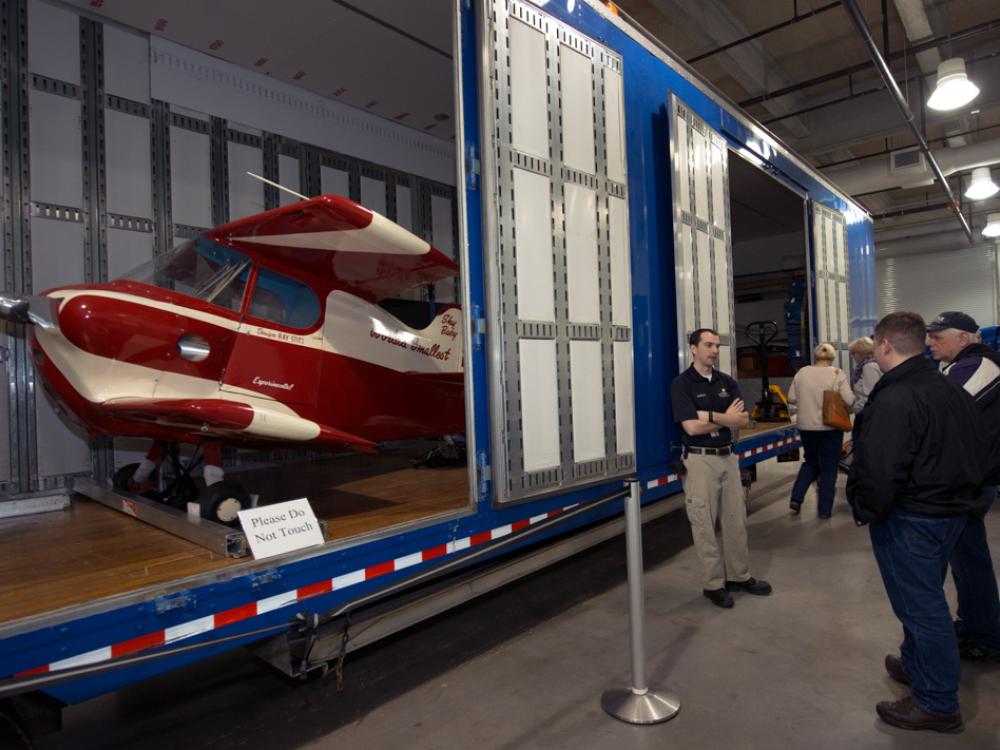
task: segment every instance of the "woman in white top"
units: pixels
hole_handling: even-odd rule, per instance
[[[849,407],[855,400],[846,375],[834,365],[836,351],[829,343],[822,343],[814,349],[814,365],[805,366],[797,372],[789,390],[788,401],[792,411],[797,417],[797,425],[804,452],[804,460],[792,489],[790,504],[791,512],[798,514],[809,486],[818,479],[818,517],[827,520],[832,512],[836,479],[843,437],[843,432],[824,424],[822,416],[823,392],[831,389],[838,392]]]

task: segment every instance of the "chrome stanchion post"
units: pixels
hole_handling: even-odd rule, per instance
[[[647,686],[645,668],[644,595],[641,528],[640,485],[637,479],[630,479],[630,493],[625,505],[627,569],[629,592],[630,640],[632,681],[631,687],[624,689],[613,689],[605,691],[601,700],[602,709],[614,717],[631,724],[652,724],[666,721],[674,717],[680,709],[680,700],[672,692]]]

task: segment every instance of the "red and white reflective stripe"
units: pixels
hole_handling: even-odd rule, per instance
[[[739,459],[747,458],[753,455],[758,455],[766,451],[770,451],[797,442],[798,438],[788,438],[773,443],[769,443],[764,446],[746,450],[738,454]],[[675,473],[667,476],[658,478],[651,480],[646,483],[646,489],[651,489],[662,486],[679,479]]]
[[[672,474],[651,480],[646,485],[646,489],[652,489],[678,480],[679,476],[675,474]]]
[[[410,554],[252,602],[218,613],[193,620],[17,673],[15,676],[25,676],[92,664],[144,650],[170,644],[266,613],[320,595],[342,590],[366,581],[507,536],[526,527],[536,524],[579,506],[575,503],[563,507]]]

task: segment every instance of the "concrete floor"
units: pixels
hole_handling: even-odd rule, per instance
[[[338,748],[342,747],[427,749],[624,748],[866,749],[871,748],[1000,748],[1000,666],[963,665],[961,700],[967,731],[954,736],[896,730],[875,718],[874,703],[906,694],[883,673],[883,657],[897,648],[901,629],[887,602],[865,529],[855,527],[845,502],[839,500],[831,521],[818,522],[811,495],[799,517],[787,514],[787,494],[796,465],[769,463],[754,488],[749,527],[753,575],[773,582],[772,597],[737,596],[734,610],[719,610],[701,596],[697,565],[685,519],[676,512],[645,529],[648,663],[652,684],[668,687],[681,696],[682,712],[668,724],[633,727],[608,717],[598,705],[602,690],[628,684],[626,595],[622,540],[615,540],[348,658],[345,692],[338,694],[331,679],[295,685],[242,653],[230,654],[66,710],[64,731],[39,743],[38,748],[144,747]],[[992,549],[1000,550],[1000,513],[990,523]]]

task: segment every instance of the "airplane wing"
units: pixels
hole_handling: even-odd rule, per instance
[[[332,278],[336,286],[374,303],[412,287],[431,283],[456,275],[459,270],[457,264],[431,245],[385,217],[341,196],[324,195],[235,221],[205,233],[214,240],[298,269],[306,269],[322,278]]]
[[[283,436],[272,428],[261,429],[265,425],[295,420],[306,423],[304,419],[287,415],[262,415],[269,418],[255,420],[263,409],[250,404],[224,399],[147,399],[123,398],[105,401],[99,408],[117,418],[172,427],[189,428],[208,437],[272,440],[281,440]],[[302,441],[336,446],[342,446],[362,453],[375,453],[378,445],[369,440],[328,426],[307,422],[315,436]]]

